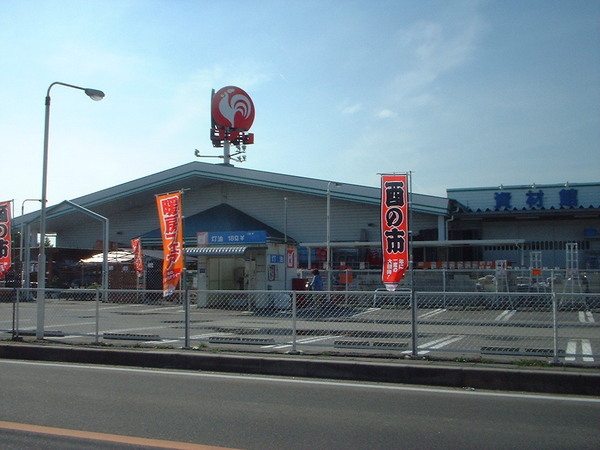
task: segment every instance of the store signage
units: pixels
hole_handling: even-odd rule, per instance
[[[286,263],[286,267],[289,268],[295,268],[296,266],[296,251],[293,249],[288,249],[287,252]]]
[[[269,260],[271,264],[283,264],[284,262],[284,255],[269,255]]]
[[[212,99],[211,106],[212,117],[214,124],[217,128],[229,129],[239,131],[248,131],[252,125],[255,115],[254,105],[250,97],[245,91],[238,87],[232,86],[227,86],[217,91]]]
[[[12,265],[11,256],[11,202],[0,202],[0,277],[4,277]]]
[[[381,229],[383,260],[382,279],[387,291],[394,291],[403,278],[409,264],[408,191],[409,187],[407,174],[401,175],[382,175],[381,182]]]
[[[520,208],[524,205],[528,208],[542,208],[555,206],[568,208],[569,207],[575,207],[579,206],[578,197],[578,190],[573,188],[565,188],[558,191],[549,189],[548,193],[540,189],[535,190],[531,189],[524,191],[521,189],[514,189],[511,193],[511,188],[506,189],[502,186],[502,190],[494,193],[494,197],[495,209],[505,209]]]
[[[198,246],[207,245],[236,245],[247,244],[266,243],[266,231],[262,230],[258,230],[256,231],[243,231],[221,232],[201,232],[197,233]]]
[[[166,297],[170,295],[175,291],[183,273],[183,237],[181,192],[176,192],[167,194],[157,195],[156,199],[162,237],[164,258],[163,267],[163,296]]]

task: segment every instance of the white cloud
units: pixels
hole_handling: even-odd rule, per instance
[[[362,107],[360,103],[356,103],[356,104],[345,106],[341,109],[341,114],[344,115],[352,115],[358,112],[362,109]]]
[[[397,113],[391,110],[387,109],[382,109],[377,112],[377,117],[384,119],[395,118],[399,115]]]

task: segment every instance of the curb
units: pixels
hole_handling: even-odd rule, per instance
[[[445,387],[560,394],[600,396],[600,372],[563,368],[543,368],[531,369],[488,367],[478,367],[471,365],[458,365],[400,360],[391,362],[379,362],[342,359],[317,359],[300,356],[288,357],[198,353],[189,351],[156,351],[88,348],[47,345],[13,344],[0,344],[0,358],[43,361],[189,370],[195,370],[263,375],[410,384]]]

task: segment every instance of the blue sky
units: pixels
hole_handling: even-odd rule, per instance
[[[380,173],[412,171],[414,192],[444,196],[447,188],[600,181],[600,3],[596,0],[483,0],[479,1],[409,0],[261,0],[217,1],[187,0],[0,0],[0,93],[0,138],[5,174],[0,180],[0,200],[15,200],[15,213],[20,213],[23,199],[40,198],[45,94],[50,84],[55,81],[104,90],[106,99],[94,103],[79,91],[58,86],[52,88],[48,191],[50,205],[193,161],[218,163],[219,159],[197,159],[193,151],[218,156],[209,139],[211,90],[234,84],[249,93],[255,103],[254,145],[248,147],[247,160],[240,167],[378,187]],[[25,212],[38,208],[38,204],[27,204]]]

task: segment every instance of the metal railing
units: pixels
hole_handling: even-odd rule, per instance
[[[163,297],[161,291],[139,290],[45,289],[43,339],[79,344],[95,343],[157,347],[208,348],[239,349],[241,345],[259,352],[320,353],[383,355],[395,357],[435,357],[445,359],[541,359],[553,363],[600,365],[600,322],[596,321],[600,311],[600,293],[524,292],[428,292],[405,290],[394,292],[381,291],[177,291],[170,297]],[[35,338],[37,331],[37,289],[0,288],[0,338],[9,339]]]

